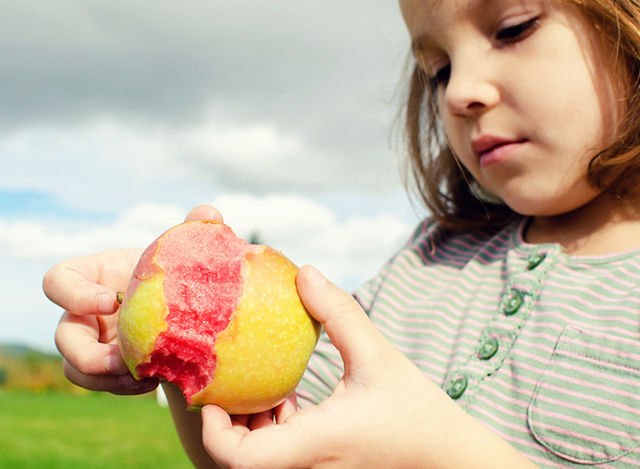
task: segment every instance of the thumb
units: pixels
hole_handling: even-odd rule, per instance
[[[308,265],[300,268],[297,277],[297,286],[299,294],[305,307],[312,316],[322,324],[331,341],[341,354],[345,368],[345,372],[348,376],[354,370],[363,370],[364,365],[376,359],[377,353],[386,348],[388,343],[371,322],[362,308],[352,295],[339,288],[328,280],[314,267]]]
[[[223,222],[222,216],[218,210],[212,206],[208,205],[199,205],[192,209],[186,217],[185,221],[213,220],[219,222]]]

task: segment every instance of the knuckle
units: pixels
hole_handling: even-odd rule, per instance
[[[83,374],[88,375],[93,374],[95,366],[93,365],[92,360],[85,356],[82,354],[76,357],[75,366],[78,371]]]
[[[69,310],[79,312],[83,310],[84,296],[83,292],[77,289],[70,293],[67,306]]]
[[[67,372],[75,375],[81,374],[84,375],[92,375],[99,371],[99,365],[96,364],[94,359],[86,354],[81,352],[68,350],[64,339],[58,339],[57,337],[56,344],[64,359],[64,365],[65,375]]]
[[[358,314],[361,312],[361,308],[359,304],[352,295],[345,292],[341,292],[335,299],[334,304],[336,308],[344,314]]]

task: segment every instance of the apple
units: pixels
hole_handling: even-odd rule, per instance
[[[231,414],[249,414],[271,409],[280,403],[295,389],[317,342],[321,326],[306,311],[297,293],[295,282],[297,267],[281,253],[267,246],[250,244],[235,235],[227,225],[212,221],[195,221],[177,225],[160,236],[143,252],[130,281],[119,310],[118,335],[122,356],[134,378],[155,377],[177,384],[183,392],[189,409],[197,409],[207,404],[219,405]]]

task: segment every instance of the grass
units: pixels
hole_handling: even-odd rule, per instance
[[[60,393],[32,393],[20,391],[0,390],[0,468],[6,469],[109,468],[188,468],[192,467],[183,451],[172,423],[168,408],[160,408],[150,396],[126,397],[100,393],[91,393],[84,395],[75,395]]]

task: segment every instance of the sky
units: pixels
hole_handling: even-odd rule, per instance
[[[168,228],[180,222],[192,207],[204,203],[215,205],[235,232],[245,238],[257,232],[261,240],[284,253],[297,264],[314,264],[339,286],[350,291],[372,276],[407,238],[421,216],[421,209],[409,200],[401,182],[402,151],[398,128],[409,43],[396,2],[385,0],[231,0],[135,0],[56,0],[0,0],[0,313],[0,343],[19,343],[54,352],[53,334],[62,311],[42,295],[42,277],[50,267],[65,259],[120,247],[145,247]]]

